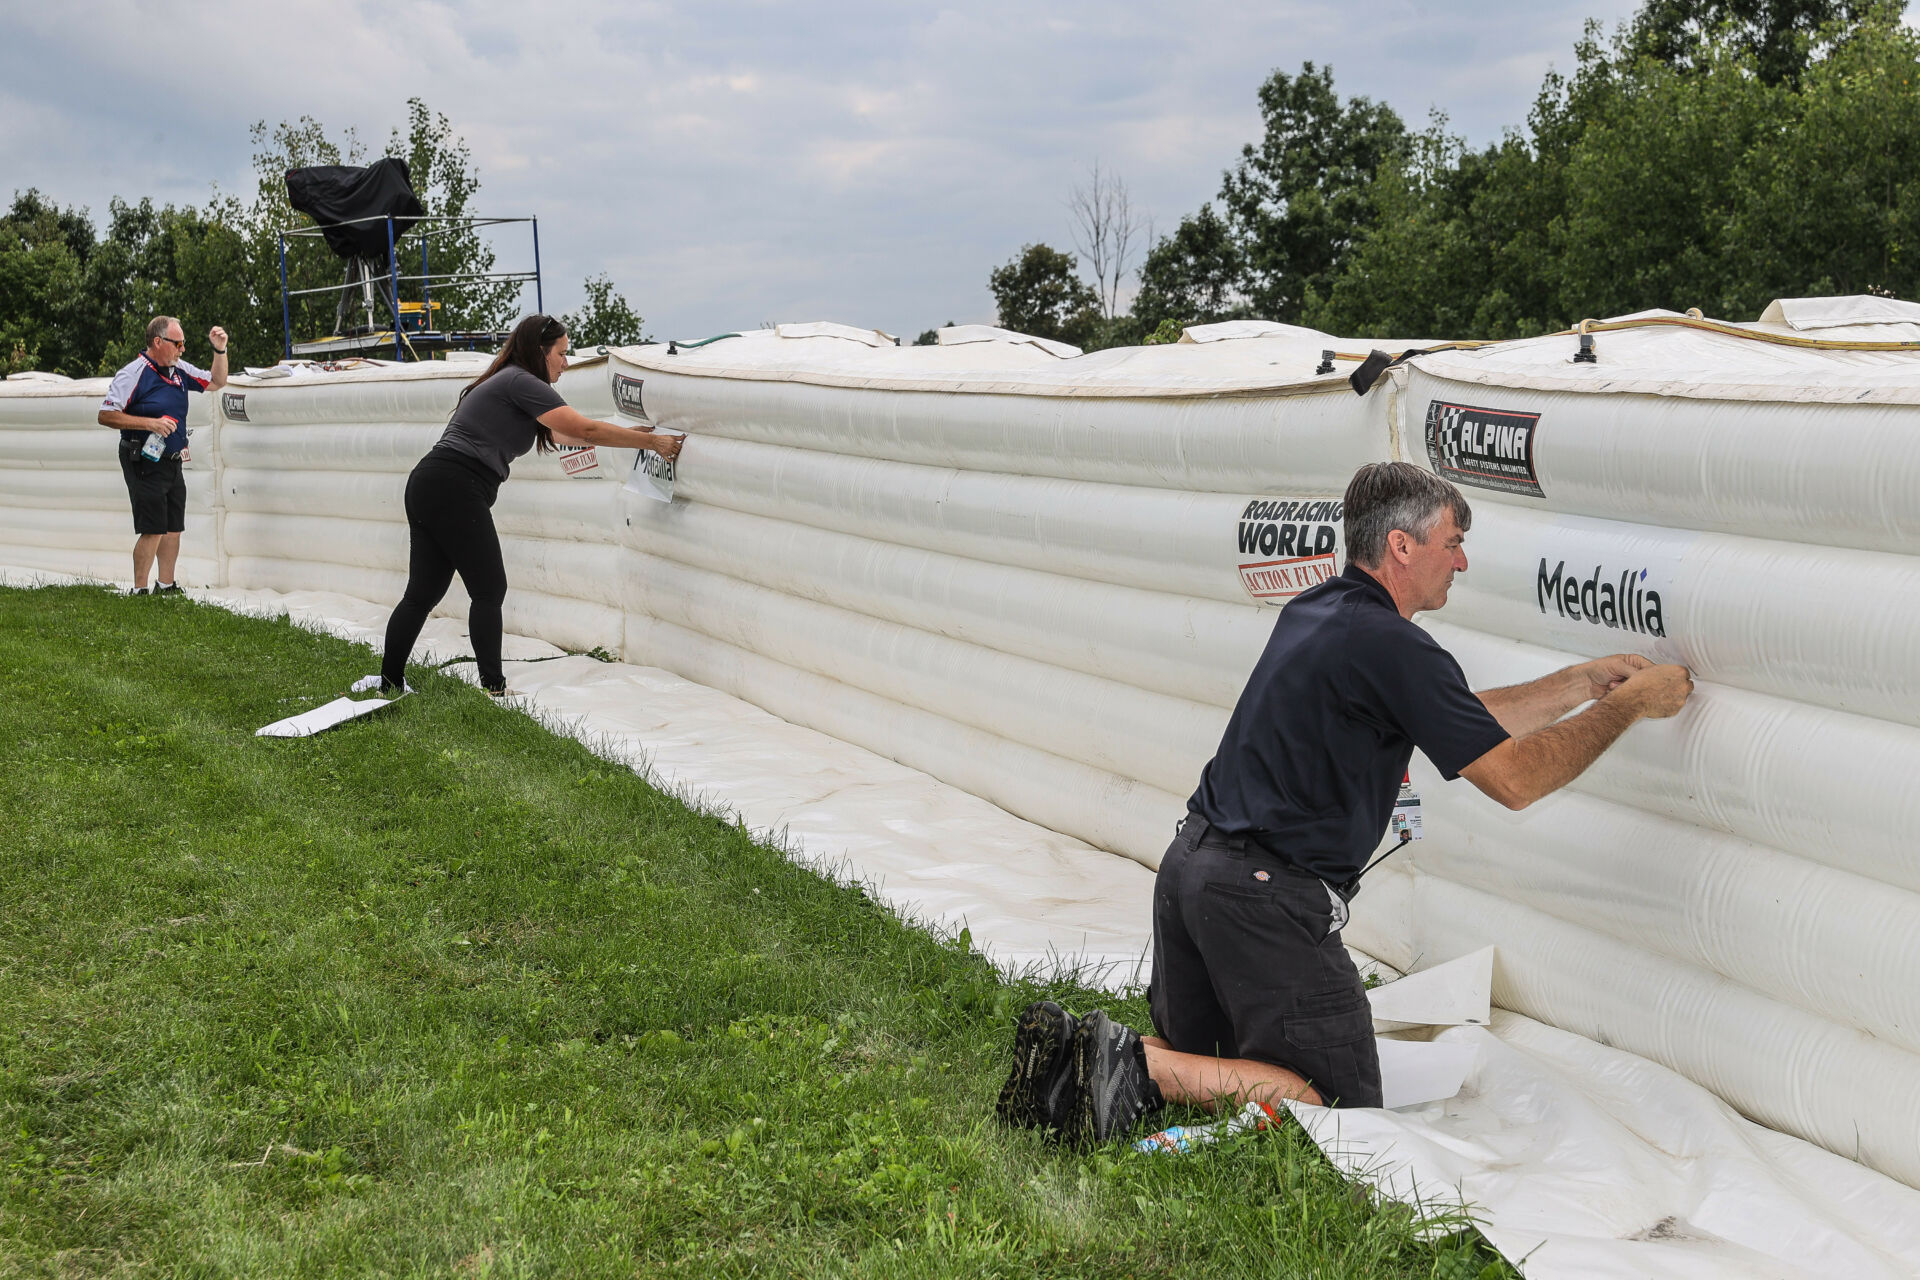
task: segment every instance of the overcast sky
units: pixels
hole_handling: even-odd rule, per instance
[[[351,126],[378,148],[414,94],[448,116],[470,144],[482,184],[477,213],[539,216],[548,310],[573,308],[588,273],[608,271],[657,336],[694,337],[769,321],[832,319],[910,335],[942,323],[992,320],[986,275],[1033,239],[1069,247],[1066,193],[1096,159],[1129,182],[1135,205],[1165,230],[1217,192],[1221,174],[1260,127],[1255,91],[1271,70],[1330,63],[1341,93],[1383,99],[1415,126],[1437,107],[1474,143],[1521,122],[1548,68],[1569,69],[1584,20],[1622,21],[1635,0],[1304,0],[1064,3],[911,4],[708,0],[703,3],[361,3],[0,3],[0,197],[30,187],[103,216],[111,195],[199,204],[214,187],[250,191],[248,125],[312,114],[334,134]],[[500,243],[504,264],[531,258],[523,238]]]

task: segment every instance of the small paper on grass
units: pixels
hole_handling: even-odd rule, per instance
[[[1378,1036],[1376,1043],[1379,1053],[1384,1108],[1392,1109],[1451,1099],[1459,1093],[1477,1058],[1477,1046],[1472,1043],[1404,1041]]]
[[[1424,1026],[1461,1025],[1487,1025],[1490,1018],[1490,992],[1495,949],[1490,946],[1371,989],[1368,996],[1376,1031]]]
[[[309,737],[392,705],[397,699],[355,699],[343,696],[308,711],[273,723],[256,730],[256,736],[287,738]]]

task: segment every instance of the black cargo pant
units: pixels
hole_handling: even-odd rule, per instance
[[[1379,1062],[1364,985],[1335,925],[1333,901],[1326,884],[1243,838],[1224,836],[1191,813],[1162,858],[1154,893],[1154,960],[1149,1003],[1157,1033],[1179,1052],[1250,1060],[1285,1067],[1306,1079],[1330,1106],[1377,1107],[1382,1104]]]

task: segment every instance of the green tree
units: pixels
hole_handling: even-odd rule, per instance
[[[1629,55],[1620,68],[1620,91],[1606,99],[1566,158],[1566,204],[1555,235],[1561,315],[1570,320],[1662,307],[1678,310],[1695,305],[1718,315],[1742,315],[1752,302],[1729,267],[1724,231],[1727,214],[1740,200],[1736,176],[1749,150],[1774,145],[1781,121],[1792,114],[1791,91],[1759,77],[1753,55],[1731,40],[1714,40],[1699,50],[1697,70],[1686,74],[1663,62]]]
[[[231,236],[206,238],[203,271],[211,277],[224,268],[233,274],[226,325],[249,361],[268,363],[281,357],[283,336],[280,282],[282,231],[313,226],[311,218],[292,210],[284,180],[289,169],[320,165],[362,165],[370,159],[366,146],[351,127],[334,137],[311,115],[270,126],[263,120],[252,125],[254,185],[246,200],[216,191],[205,215]],[[459,329],[493,329],[505,326],[518,314],[522,285],[459,283],[459,277],[490,273],[496,262],[493,250],[474,227],[432,227],[429,254],[432,301],[439,303],[438,326]],[[417,97],[406,102],[406,126],[391,130],[386,153],[408,161],[412,186],[430,216],[467,217],[480,182],[466,145],[443,114],[434,113]],[[328,292],[289,297],[288,316],[294,341],[332,334],[344,268],[317,237],[289,237],[285,257],[288,290],[324,289]],[[419,228],[396,246],[400,275],[419,275]],[[414,282],[400,286],[402,301],[420,301],[423,290]]]
[[[1246,304],[1241,294],[1245,260],[1226,222],[1207,204],[1196,213],[1183,218],[1173,233],[1160,238],[1149,248],[1139,273],[1140,286],[1132,305],[1132,315],[1144,332],[1150,333],[1170,319],[1182,325],[1228,319],[1244,313]]]
[[[406,132],[397,127],[390,134],[387,154],[407,159],[414,189],[430,216],[459,218],[472,216],[470,203],[481,185],[468,148],[444,114],[431,112],[419,97],[408,99]],[[520,312],[521,284],[471,282],[463,284],[433,284],[434,299],[445,303],[440,324],[447,328],[492,330],[508,327]],[[449,281],[492,273],[497,261],[495,252],[476,228],[455,224],[432,228],[428,259],[431,274]],[[407,256],[418,261],[419,243],[410,239]],[[415,274],[403,265],[401,275]]]
[[[1920,35],[1900,22],[1898,6],[1883,6],[1835,42],[1829,54],[1809,66],[1799,89],[1768,122],[1763,139],[1744,153],[1731,182],[1736,197],[1724,220],[1721,241],[1726,258],[1728,303],[1751,315],[1773,297],[1879,292],[1920,298]]]
[[[1712,60],[1715,47],[1746,55],[1759,78],[1767,84],[1796,83],[1809,64],[1814,46],[1824,28],[1858,26],[1878,5],[1876,0],[1647,0],[1629,27],[1625,48],[1630,56],[1651,58],[1684,71],[1704,69]]]
[[[1560,328],[1580,319],[1665,306],[1747,319],[1772,297],[1883,289],[1912,294],[1920,285],[1906,265],[1915,239],[1913,174],[1919,142],[1920,48],[1892,5],[1834,7],[1839,19],[1798,44],[1808,59],[1792,77],[1762,65],[1772,45],[1735,21],[1709,24],[1679,57],[1650,53],[1644,20],[1607,43],[1590,24],[1571,79],[1548,76],[1526,128],[1477,153],[1435,125],[1379,170],[1373,192],[1380,215],[1324,299],[1306,309],[1309,324],[1363,336],[1510,337]]]
[[[1373,180],[1381,165],[1404,150],[1407,133],[1398,115],[1384,105],[1359,96],[1342,103],[1334,89],[1332,71],[1307,62],[1297,77],[1276,71],[1258,90],[1265,131],[1258,142],[1244,146],[1239,164],[1225,176],[1220,199],[1245,261],[1243,288],[1254,314],[1279,321],[1298,321],[1312,296],[1325,294],[1353,248],[1376,222],[1377,212]]]
[[[79,285],[95,241],[94,227],[84,210],[58,207],[35,190],[15,194],[12,205],[0,222],[0,375],[36,368],[77,377],[92,373],[95,361],[83,338],[84,321],[76,306],[81,297]]]
[[[560,317],[568,329],[574,348],[633,345],[649,341],[644,335],[642,317],[635,313],[623,295],[615,290],[610,277],[604,272],[584,280],[586,299],[580,310]]]
[[[1074,258],[1043,243],[1025,245],[1017,257],[991,273],[989,287],[995,299],[1000,326],[1026,334],[1081,345],[1095,333],[1101,319],[1098,298],[1094,290],[1075,274]]]
[[[289,207],[285,172],[310,165],[364,163],[367,151],[351,129],[335,140],[311,116],[270,127],[262,121],[252,127],[254,189],[244,196],[215,189],[204,208],[155,207],[150,200],[111,201],[107,223],[98,236],[85,210],[60,209],[33,190],[20,195],[0,223],[0,362],[10,371],[30,365],[82,377],[116,368],[142,346],[144,325],[154,313],[177,314],[189,334],[189,359],[206,360],[197,346],[213,323],[228,328],[236,362],[270,363],[283,351],[280,232],[312,223]],[[448,123],[417,98],[408,100],[406,130],[394,129],[388,147],[409,161],[416,190],[430,214],[464,217],[480,184],[467,148]],[[463,328],[498,328],[517,314],[521,285],[443,283],[433,288],[444,323]],[[494,268],[494,252],[474,228],[457,226],[435,231],[430,262],[436,278],[483,274]],[[290,242],[285,264],[290,291],[338,286],[344,267],[314,239],[300,238]],[[331,333],[338,294],[330,291],[290,298],[291,327],[296,339]],[[418,274],[417,241],[403,247],[401,274]],[[403,300],[418,300],[419,286],[411,283],[400,290]]]

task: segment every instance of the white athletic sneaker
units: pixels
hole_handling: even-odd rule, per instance
[[[361,678],[353,682],[350,687],[349,692],[358,693],[381,691],[383,680],[382,674],[376,673]],[[411,686],[406,684],[403,679],[401,693],[412,693]]]

